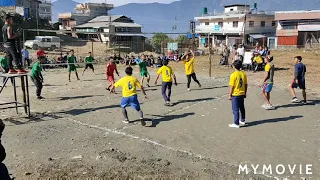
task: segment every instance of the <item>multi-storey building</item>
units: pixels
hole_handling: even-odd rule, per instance
[[[248,5],[241,5],[238,4],[234,5],[224,6],[225,9],[223,13],[209,13],[205,12],[200,16],[194,18],[201,24],[196,27],[196,33],[200,34],[200,46],[203,46],[207,44],[217,45],[220,44],[225,44],[230,45],[244,43],[250,43],[247,41],[252,41],[252,39],[260,38],[264,38],[267,36],[273,36],[276,31],[276,27],[277,23],[274,19],[274,15],[267,14],[263,11],[257,12],[252,11]]]
[[[75,10],[78,11],[74,13],[72,12],[63,13],[59,14],[59,21],[63,24],[61,25],[60,26],[60,30],[75,30],[75,26],[80,25],[86,23],[96,17],[104,15],[108,15],[108,11],[109,11],[114,8],[113,4],[107,4],[101,3],[103,4],[95,3],[87,3],[83,4],[77,4]]]
[[[318,47],[320,44],[320,10],[311,10],[309,11],[283,11],[275,13],[275,19],[278,21],[277,32],[276,32],[278,40],[278,48],[295,48],[312,47],[315,43]]]

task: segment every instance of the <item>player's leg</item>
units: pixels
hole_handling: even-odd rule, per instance
[[[171,92],[172,86],[172,82],[169,82],[167,87],[168,91],[168,93],[167,98],[168,96],[169,105],[173,105],[171,103]]]
[[[142,126],[145,126],[146,124],[145,119],[144,121],[143,113],[141,109],[140,104],[138,100],[138,96],[136,95],[129,97],[131,107],[135,109],[138,112],[140,120]]]
[[[197,83],[200,88],[201,88],[201,85],[197,78],[195,73],[194,72],[191,76],[193,80]]]
[[[149,83],[151,78],[149,73],[147,72],[146,71],[147,79],[147,86],[150,87]]]
[[[307,97],[306,93],[306,89],[304,89],[303,88],[302,93],[304,99],[304,103],[305,103],[307,102],[307,98],[306,95]]]
[[[266,91],[267,87],[267,83],[264,83],[261,90],[262,90],[261,93],[261,95],[263,99],[265,102],[261,107],[265,108],[269,103],[268,100]]]
[[[80,80],[76,69],[75,68],[75,72],[78,82]]]
[[[239,97],[235,96],[233,96],[232,99],[232,109],[234,117],[234,122],[233,124],[229,124],[229,127],[239,127],[239,105],[238,100],[239,102]]]
[[[69,70],[68,74],[69,82],[71,82],[71,71]]]
[[[167,84],[168,86],[167,82],[162,82],[162,86],[161,91],[162,91],[162,95],[167,106],[169,102],[167,101],[169,101],[167,95],[166,94]]]
[[[93,74],[95,74],[94,69],[93,63],[92,65],[91,63],[89,67],[92,69]]]
[[[141,74],[141,78],[142,76],[141,80],[141,84],[143,87],[144,78],[145,78],[143,74]]]
[[[191,75],[187,75],[187,90],[190,91]]]
[[[127,102],[129,102],[129,98],[127,97],[123,97],[121,100],[120,106],[121,104],[122,113],[124,118],[122,122],[128,124],[129,122],[128,116],[127,114],[126,107],[129,103]]]
[[[290,91],[293,97],[294,98],[290,101],[293,102],[298,102],[299,101],[297,97],[296,98],[296,93],[294,89],[298,87],[298,85],[294,82],[293,82],[290,87]]]
[[[239,99],[238,103],[240,103],[238,105],[241,113],[241,117],[240,122],[241,124],[245,124],[246,115],[244,101],[244,96],[240,96]]]
[[[87,69],[88,68],[88,64],[86,64],[84,69],[82,75],[84,75],[84,73]]]

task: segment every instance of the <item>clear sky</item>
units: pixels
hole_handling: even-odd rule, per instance
[[[170,3],[178,0],[73,0],[81,3],[92,2],[104,3],[106,2],[110,4],[115,4],[113,5],[117,6],[130,3],[150,3],[154,2],[163,3]],[[57,0],[52,0],[52,2],[53,2]]]

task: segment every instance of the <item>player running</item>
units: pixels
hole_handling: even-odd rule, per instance
[[[110,57],[110,59],[108,63],[106,65],[106,73],[107,79],[109,83],[108,87],[106,88],[109,92],[110,90],[110,88],[113,87],[115,82],[114,77],[114,73],[115,71],[119,78],[119,73],[117,69],[116,63],[114,61],[113,57]],[[115,92],[116,91],[112,92],[115,93]]]
[[[141,80],[141,84],[142,86],[145,78],[146,77],[147,79],[147,86],[150,87],[149,83],[150,81],[150,74],[148,72],[147,68],[148,62],[147,64],[146,58],[144,54],[142,54],[141,57],[141,59],[136,61],[139,66],[140,70],[140,74],[142,78]]]
[[[112,87],[110,91],[110,93],[114,92],[114,88],[121,86],[122,88],[122,96],[121,105],[122,111],[124,118],[123,122],[127,124],[131,122],[129,121],[127,113],[126,108],[126,107],[130,105],[133,108],[139,113],[141,125],[145,127],[146,123],[144,119],[142,109],[141,111],[140,105],[136,91],[137,87],[141,88],[142,93],[144,94],[145,98],[148,98],[145,92],[143,87],[140,83],[136,78],[132,76],[133,72],[133,71],[132,67],[127,67],[125,70],[126,76],[122,78],[118,81]]]

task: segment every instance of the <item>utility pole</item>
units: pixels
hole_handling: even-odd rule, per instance
[[[38,18],[39,14],[39,3],[37,3],[36,10],[36,16],[37,30],[37,34],[39,37],[39,16]]]
[[[174,35],[174,42],[176,42],[176,33],[175,35],[177,28],[177,21],[176,23],[177,18],[175,16],[173,29]]]
[[[192,34],[192,49],[194,52],[195,48],[195,21],[190,21],[190,30]]]
[[[208,33],[208,43],[209,57],[209,77],[212,77],[212,61],[211,52],[210,37],[210,33]]]

